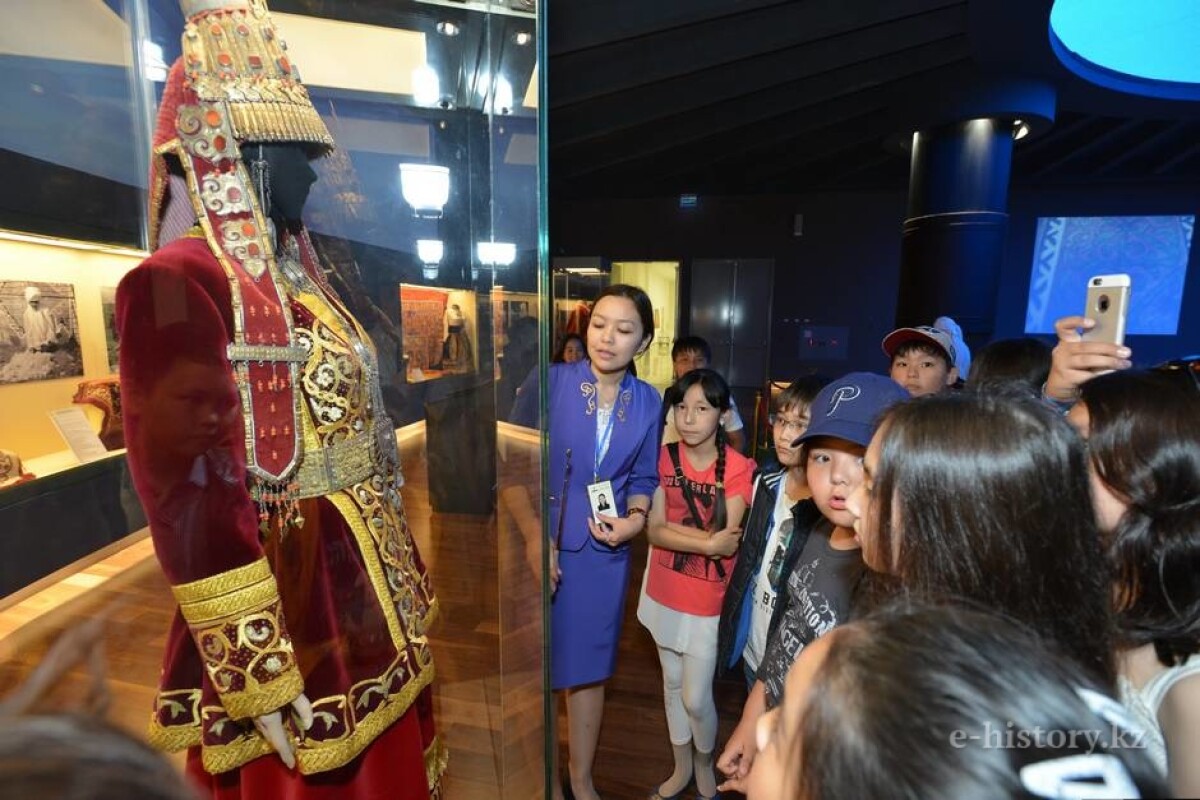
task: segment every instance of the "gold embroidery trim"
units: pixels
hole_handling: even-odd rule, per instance
[[[278,589],[274,577],[269,575],[256,583],[210,599],[180,604],[180,609],[184,618],[192,628],[207,625],[216,621],[232,617],[240,617],[259,610],[269,605],[278,598]]]
[[[440,736],[435,736],[431,744],[426,750],[424,755],[427,785],[432,792],[438,784],[447,767],[449,759],[449,751]]]
[[[333,444],[313,450],[306,449],[304,457],[296,474],[296,481],[299,487],[298,495],[300,499],[328,495],[367,480],[376,472],[377,435],[375,422],[370,422],[362,432]]]
[[[221,702],[230,718],[236,720],[259,716],[273,712],[288,704],[302,693],[304,689],[303,678],[294,663],[292,667],[279,675],[279,677],[267,684],[262,684],[247,675],[247,680],[249,688],[245,691],[220,693]]]
[[[380,558],[377,545],[361,516],[360,509],[346,493],[334,493],[327,498],[337,509],[353,533],[363,560],[363,566],[371,582],[376,598],[385,617],[392,640],[398,650],[403,650],[410,640],[402,629],[397,611]]]
[[[212,599],[252,585],[269,578],[273,580],[268,560],[264,557],[250,563],[209,577],[186,583],[173,586],[172,590],[177,602],[182,606]]]
[[[354,725],[354,730],[345,737],[327,744],[317,744],[309,748],[309,740],[300,740],[297,751],[297,768],[300,773],[309,775],[336,769],[352,761],[389,727],[407,712],[420,692],[435,679],[435,671],[431,663],[414,677],[404,688]],[[204,746],[202,752],[202,765],[211,775],[235,769],[262,755],[273,752],[270,747],[257,732],[227,745]],[[385,682],[395,669],[394,664],[378,682]],[[332,698],[324,698],[313,703],[315,707]],[[349,695],[338,695],[347,699]]]
[[[228,744],[216,746],[202,746],[202,764],[206,772],[214,775],[238,768],[259,757],[266,755],[274,755],[273,747],[256,731],[252,734],[248,734]]]
[[[155,707],[147,731],[148,742],[155,748],[169,752],[175,752],[201,743],[202,736],[199,709],[201,689],[185,689],[159,692],[155,699]],[[160,711],[167,705],[178,707],[179,711],[170,715],[170,719],[179,719],[181,722],[164,725],[159,721]]]
[[[147,734],[147,741],[155,749],[166,752],[176,752],[202,744],[202,732],[199,726],[186,725],[165,727],[158,723],[157,719],[152,719],[148,725]]]

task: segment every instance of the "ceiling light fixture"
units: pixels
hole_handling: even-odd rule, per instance
[[[514,34],[513,39],[514,43],[519,46],[527,46],[532,41],[533,37],[528,31],[520,31]]]
[[[417,250],[418,256],[423,263],[429,265],[439,265],[444,255],[444,242],[440,240],[434,240],[422,239],[416,241]]]
[[[412,208],[415,216],[427,218],[440,218],[449,196],[450,184],[450,172],[448,167],[428,164],[410,164],[399,164],[402,195]]]
[[[486,241],[477,243],[477,256],[480,263],[492,267],[508,267],[515,261],[516,251],[515,243]]]
[[[452,21],[445,20],[437,23],[436,25],[436,29],[439,34],[449,37],[453,37],[459,35],[460,31],[460,27]]]
[[[440,263],[444,254],[444,243],[440,240],[430,240],[422,239],[416,241],[418,257],[423,263],[422,273],[425,280],[433,281],[438,278]]]
[[[1013,136],[1014,140],[1020,140],[1026,137],[1030,132],[1030,126],[1022,120],[1017,119],[1013,121]]]

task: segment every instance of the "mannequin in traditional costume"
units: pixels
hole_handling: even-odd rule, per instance
[[[464,314],[458,304],[451,304],[444,314],[444,325],[445,333],[443,343],[443,369],[449,372],[469,372],[473,367],[473,352]]]
[[[384,413],[375,352],[366,334],[327,283],[299,215],[315,176],[307,160],[326,154],[333,142],[299,82],[261,0],[184,0],[183,57],[172,67],[159,116],[151,181],[151,256],[123,279],[116,298],[128,458],[159,558],[180,608],[169,635],[149,739],[166,750],[188,749],[188,772],[215,798],[437,798],[446,754],[434,732],[430,694],[434,670],[426,633],[438,607],[405,519],[393,424]]]

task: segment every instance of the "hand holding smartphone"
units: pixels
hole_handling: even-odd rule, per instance
[[[1091,329],[1083,331],[1080,339],[1087,342],[1102,342],[1118,345],[1124,345],[1126,325],[1131,293],[1131,279],[1128,274],[1121,273],[1094,276],[1088,279],[1084,316],[1094,320],[1096,324]]]

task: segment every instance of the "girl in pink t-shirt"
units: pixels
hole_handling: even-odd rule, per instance
[[[667,390],[664,401],[680,435],[680,442],[663,446],[658,462],[660,482],[651,508],[647,530],[651,545],[637,616],[654,637],[663,669],[666,716],[675,759],[674,773],[651,795],[651,800],[674,798],[684,791],[694,775],[700,798],[716,796],[713,754],[717,730],[717,714],[711,690],[717,655],[717,632],[722,601],[739,543],[741,521],[750,500],[754,462],[728,446],[723,426],[730,410],[730,391],[723,378],[711,369],[689,371]]]

